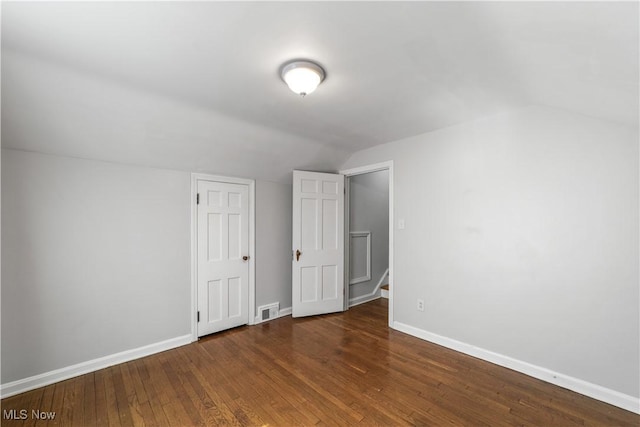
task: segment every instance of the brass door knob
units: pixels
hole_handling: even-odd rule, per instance
[[[242,257],[243,261],[245,261],[249,260],[250,257],[248,256],[244,256]]]

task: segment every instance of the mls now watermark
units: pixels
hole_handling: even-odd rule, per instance
[[[53,420],[56,416],[56,412],[52,412],[42,411],[34,409],[30,411],[23,409],[20,410],[16,409],[10,410],[3,410],[3,419],[8,420],[25,420],[29,419],[42,420]]]

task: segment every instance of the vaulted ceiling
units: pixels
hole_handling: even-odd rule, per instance
[[[353,151],[535,103],[638,127],[638,3],[584,2],[84,2],[2,2],[2,146],[178,169],[215,171],[276,180],[293,167],[332,168]],[[279,77],[279,68],[287,59],[310,58],[325,66],[327,78],[317,91],[303,99],[289,91]],[[232,162],[244,162],[245,168],[226,170]]]

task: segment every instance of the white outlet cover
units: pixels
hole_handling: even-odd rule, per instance
[[[404,229],[405,227],[405,221],[404,219],[400,219],[399,221],[398,219],[398,229]]]

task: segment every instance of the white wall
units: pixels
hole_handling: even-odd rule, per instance
[[[190,333],[190,179],[189,173],[127,166],[2,149],[2,384],[71,365],[184,335]]]
[[[310,170],[335,170],[347,154],[340,149],[327,147],[307,138],[248,122],[242,118],[228,116],[210,108],[159,95],[142,89],[125,81],[112,80],[100,75],[2,48],[2,147],[135,165],[232,176],[285,183],[291,182],[291,171],[296,168]]]
[[[190,298],[190,173],[47,155],[2,148],[2,238],[1,289],[2,385],[15,381],[190,334],[191,317]],[[256,181],[256,306],[279,301],[283,309],[291,306],[291,185]]]
[[[369,231],[371,235],[371,280],[354,284],[349,287],[349,296],[351,300],[372,293],[388,267],[389,253],[389,193],[388,186],[390,173],[386,170],[358,175],[350,177],[349,204],[349,225],[350,231]],[[350,264],[366,258],[366,252],[362,246],[354,246],[350,258]],[[353,270],[350,277],[354,277]],[[376,296],[380,294],[379,289]]]
[[[256,261],[256,307],[267,304],[280,302],[280,309],[290,308],[292,303],[291,282],[292,200],[292,185],[260,181],[256,183],[256,251],[258,255]]]
[[[638,130],[554,109],[532,107],[515,112],[457,126],[368,149],[354,154],[342,168],[348,168],[390,160],[394,160],[394,220],[405,219],[407,229],[395,231],[394,321],[494,352],[631,396],[640,397],[639,258],[639,215]],[[425,298],[426,311],[416,311],[416,298]]]

